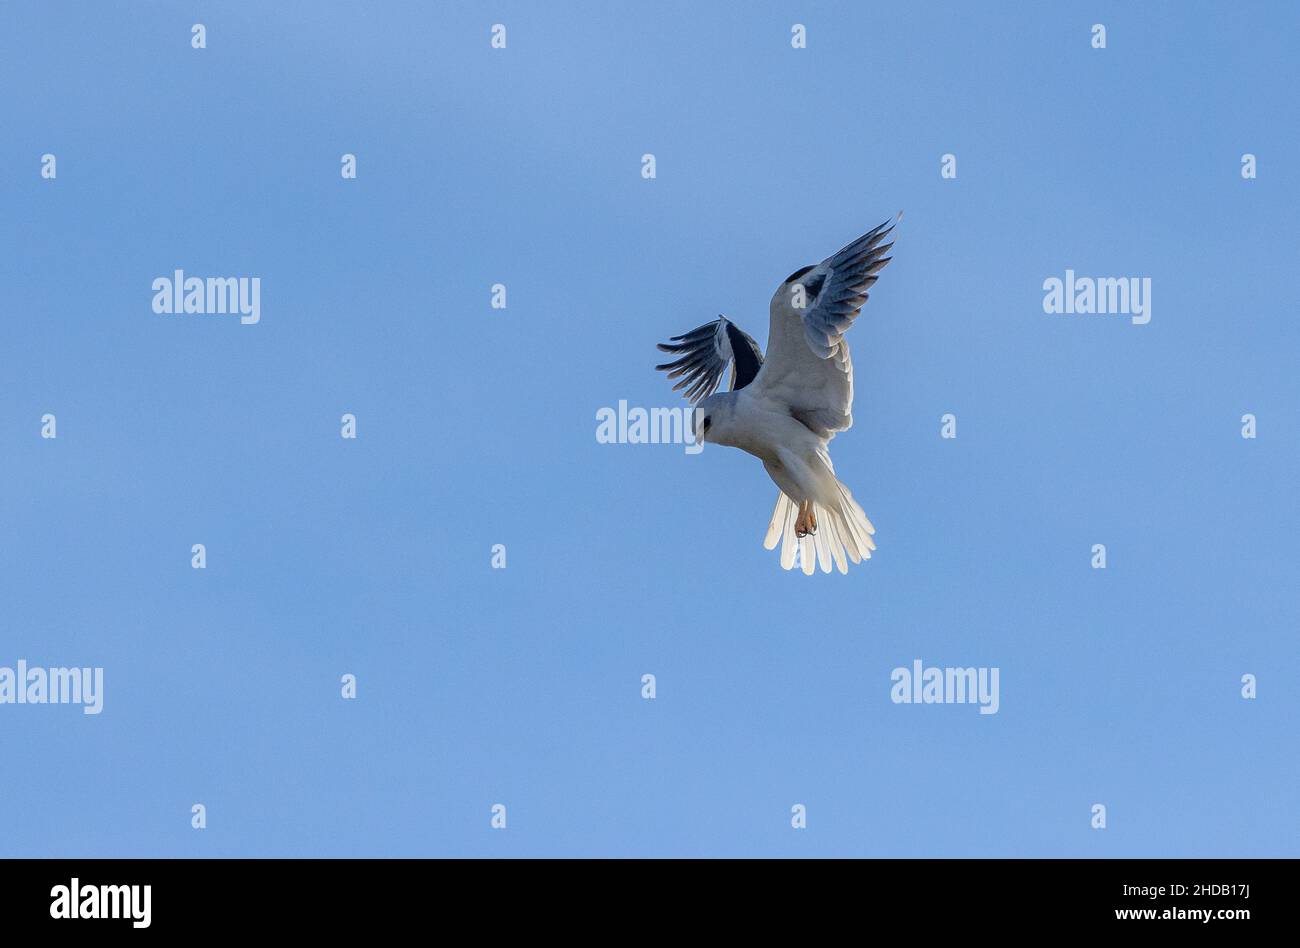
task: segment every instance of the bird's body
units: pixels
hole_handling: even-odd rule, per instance
[[[657,367],[666,371],[696,404],[696,439],[741,449],[759,459],[780,491],[763,545],[770,549],[782,542],[781,566],[792,569],[798,553],[802,571],[810,575],[816,566],[847,572],[846,559],[858,564],[875,550],[874,528],[846,487],[836,478],[827,447],[833,436],[852,425],[853,369],[848,345],[843,336],[858,314],[877,272],[891,259],[883,254],[893,245],[881,243],[893,228],[887,221],[816,266],[801,268],[783,282],[771,299],[768,352],[761,354],[755,341],[723,317],[659,347],[680,357]],[[728,364],[732,369],[732,391],[715,393]]]

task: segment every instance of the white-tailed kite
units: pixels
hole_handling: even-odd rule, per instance
[[[736,447],[759,458],[780,491],[763,544],[771,550],[783,539],[780,560],[783,569],[793,568],[797,549],[803,572],[811,576],[817,563],[827,573],[833,563],[842,574],[847,572],[846,558],[856,564],[872,555],[874,527],[847,488],[835,476],[828,449],[830,439],[852,425],[853,369],[845,334],[857,316],[879,271],[892,259],[885,254],[894,244],[883,242],[901,218],[901,212],[820,263],[797,270],[780,285],[771,299],[768,348],[765,356],[755,341],[724,316],[657,347],[679,358],[659,366],[694,405],[695,440]],[[731,366],[731,391],[715,394],[727,366]]]

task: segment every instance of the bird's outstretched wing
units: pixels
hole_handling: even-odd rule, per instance
[[[668,379],[681,378],[674,386],[674,391],[685,389],[684,396],[693,403],[715,392],[728,365],[732,365],[731,390],[738,390],[750,384],[757,375],[763,363],[763,355],[755,340],[722,315],[716,320],[697,328],[686,334],[672,337],[669,343],[658,343],[659,350],[679,356],[673,361],[658,365],[656,369],[668,372]]]
[[[817,265],[796,271],[779,287],[771,302],[767,357],[756,383],[762,395],[786,406],[793,416],[824,438],[852,424],[853,370],[848,346],[843,337],[857,317],[880,270],[892,259],[886,255],[893,244],[884,242],[901,216],[883,223]]]

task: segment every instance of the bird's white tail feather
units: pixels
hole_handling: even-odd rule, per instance
[[[793,567],[798,543],[794,527],[797,516],[797,505],[789,501],[783,526],[783,541],[780,560],[782,568],[788,570]]]
[[[793,506],[788,498],[783,492],[779,492],[776,506],[764,540],[764,547],[769,550],[774,549],[777,543],[781,539],[789,509]]]
[[[814,502],[813,507],[818,526],[817,533],[801,538],[794,532],[799,505],[780,491],[764,540],[765,549],[773,549],[781,542],[780,566],[788,570],[795,566],[797,550],[799,564],[804,574],[811,575],[819,565],[823,573],[830,573],[832,565],[841,573],[847,573],[847,560],[855,564],[870,558],[876,545],[873,539],[875,528],[845,486],[836,480],[838,499],[833,509]]]

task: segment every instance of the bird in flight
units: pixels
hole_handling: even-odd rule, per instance
[[[879,272],[892,258],[886,255],[894,243],[883,243],[902,217],[901,212],[816,265],[803,267],[789,276],[771,297],[768,351],[724,316],[657,346],[678,358],[658,366],[693,405],[694,440],[739,448],[758,458],[780,491],[763,544],[769,550],[781,543],[781,567],[792,569],[797,555],[803,572],[812,576],[816,565],[829,574],[832,565],[847,574],[846,558],[856,564],[872,556],[875,529],[846,486],[836,478],[829,453],[829,440],[852,425],[853,371],[846,334],[858,315]],[[716,392],[729,365],[731,369],[731,391]]]

